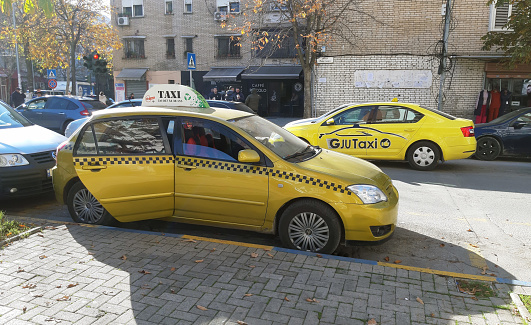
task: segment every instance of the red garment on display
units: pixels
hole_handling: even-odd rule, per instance
[[[482,105],[481,107],[481,111],[480,115],[477,115],[476,118],[475,124],[486,123],[487,121],[487,105]]]
[[[487,121],[489,122],[498,117],[499,111],[501,104],[501,93],[495,89],[491,91],[491,103],[489,108],[488,117]]]

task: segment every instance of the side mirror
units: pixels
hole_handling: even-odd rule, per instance
[[[522,127],[526,126],[526,123],[522,121],[515,121],[512,125],[513,128],[514,126],[514,129],[521,129]]]
[[[260,157],[258,153],[256,151],[249,149],[245,149],[238,152],[238,161],[242,163],[255,163],[260,161]]]
[[[334,125],[335,123],[334,119],[332,118],[329,119],[325,122],[327,126],[328,125]]]

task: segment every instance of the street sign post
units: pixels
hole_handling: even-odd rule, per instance
[[[193,82],[192,74],[192,70],[196,70],[196,55],[197,54],[188,52],[187,55],[187,67],[190,72],[190,87],[194,89],[195,89]]]
[[[50,79],[56,79],[57,77],[56,69],[47,69],[47,78]]]

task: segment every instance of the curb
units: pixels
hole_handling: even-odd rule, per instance
[[[44,228],[40,227],[35,227],[17,235],[9,238],[3,239],[5,240],[0,241],[0,247],[2,247],[13,242],[17,241],[36,233],[42,230]]]
[[[417,267],[355,258],[316,253],[296,250],[279,247],[255,244],[225,240],[180,234],[174,234],[132,229],[127,229],[109,226],[82,224],[71,222],[65,222],[54,220],[50,220],[27,217],[21,217],[35,220],[44,221],[57,224],[74,225],[85,227],[100,228],[119,231],[145,234],[168,237],[188,239],[232,245],[253,248],[263,249],[269,251],[275,251],[315,257],[369,265],[387,267],[443,276],[465,279],[499,283],[520,286],[531,287],[531,282],[490,276],[468,274]],[[41,229],[41,227],[35,229]]]
[[[521,317],[527,322],[531,322],[531,315],[521,300],[518,294],[514,293],[510,293],[510,295],[517,308],[519,312]]]

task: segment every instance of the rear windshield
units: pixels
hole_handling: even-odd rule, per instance
[[[108,106],[97,100],[81,100],[81,101],[85,106],[88,109],[97,109],[97,110],[106,108]]]
[[[442,116],[451,120],[455,120],[456,118],[455,116],[445,113],[441,111],[424,107],[422,107],[422,108],[434,113],[438,114],[438,115]]]

